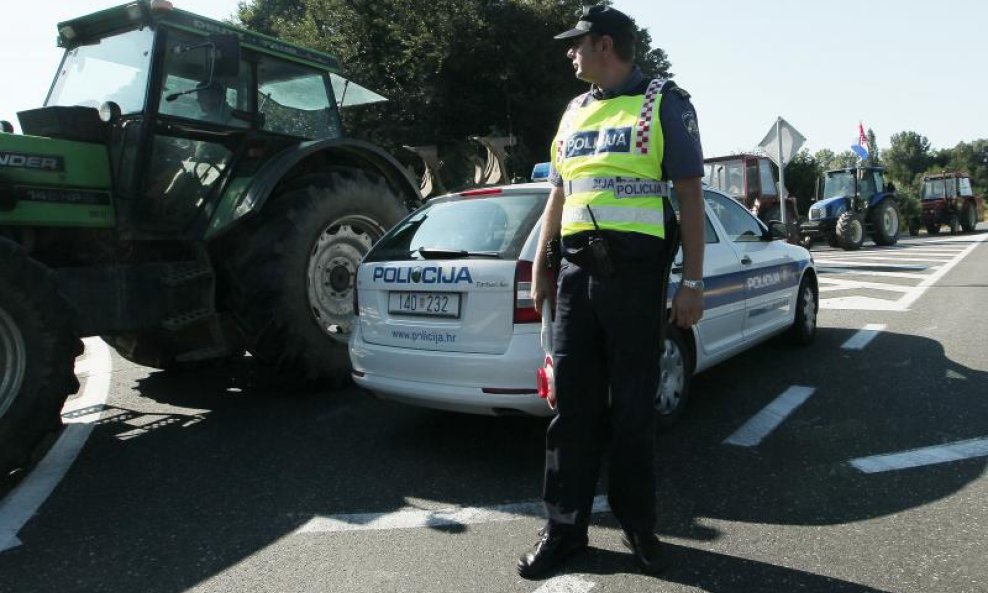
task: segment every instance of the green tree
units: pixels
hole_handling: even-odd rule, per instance
[[[988,140],[980,139],[969,143],[961,142],[951,150],[951,155],[945,167],[946,169],[967,172],[971,177],[975,193],[984,196],[988,196]]]
[[[882,164],[880,150],[878,147],[877,139],[873,129],[868,128],[866,135],[869,145],[869,155],[865,165],[868,166],[878,166]]]
[[[888,175],[901,190],[908,188],[912,192],[916,189],[917,177],[927,170],[934,162],[930,150],[930,143],[926,137],[912,131],[905,131],[891,135],[891,143],[889,148],[884,151],[884,158],[887,165]]]
[[[527,175],[533,162],[546,160],[555,125],[568,100],[587,87],[573,76],[572,66],[565,56],[565,44],[552,39],[552,34],[572,27],[584,3],[576,0],[301,0],[254,0],[241,3],[238,16],[246,27],[331,53],[339,58],[349,78],[390,98],[386,104],[351,108],[343,114],[348,135],[368,138],[400,156],[402,145],[438,145],[444,161],[443,179],[455,189],[457,180],[446,178],[451,170],[459,179],[473,171],[465,157],[474,149],[463,144],[472,135],[514,135],[520,142],[512,151],[513,175]],[[651,39],[647,31],[641,29],[637,59],[646,74],[672,76],[664,51],[650,48]]]
[[[801,215],[806,213],[816,194],[818,181],[821,173],[818,162],[807,149],[803,149],[786,164],[785,171],[786,186],[790,195],[797,198],[797,210]]]

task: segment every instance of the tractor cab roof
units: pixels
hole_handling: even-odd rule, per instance
[[[966,178],[971,176],[965,172],[959,171],[944,171],[940,173],[929,174],[923,175],[923,180],[926,181],[954,178]]]
[[[704,163],[711,163],[742,160],[750,158],[753,159],[767,158],[766,156],[752,153],[739,153],[737,154],[705,158]]]
[[[388,101],[385,97],[344,77],[339,61],[332,55],[286,42],[227,23],[211,19],[175,8],[169,0],[138,0],[58,23],[58,45],[66,49],[97,43],[103,38],[127,31],[145,27],[155,28],[162,25],[202,35],[219,34],[235,35],[239,40],[241,46],[286,60],[308,65],[329,72],[334,92],[342,107]]]
[[[154,27],[164,24],[198,34],[232,34],[237,36],[243,46],[336,73],[341,71],[339,62],[335,57],[325,53],[302,47],[232,25],[175,8],[168,0],[138,0],[58,23],[58,46],[68,49],[88,44],[115,33],[147,26]]]

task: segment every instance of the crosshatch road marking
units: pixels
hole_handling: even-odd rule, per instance
[[[979,457],[988,456],[988,438],[979,438],[941,445],[920,448],[894,453],[858,458],[850,461],[849,464],[864,473],[877,473],[944,463]]]
[[[892,277],[919,280],[918,284],[902,291],[901,285],[887,289],[875,285],[881,282],[870,282],[867,286],[847,287],[847,290],[880,290],[887,296],[890,291],[900,292],[901,296],[895,300],[862,295],[834,296],[820,299],[820,309],[889,311],[906,312],[925,292],[975,249],[988,239],[988,234],[963,236],[964,243],[957,243],[950,240],[934,243],[911,243],[906,246],[879,250],[848,253],[828,252],[813,254],[821,275],[820,284],[827,289],[822,292],[829,295],[840,292],[832,287],[840,284],[841,280],[834,276],[851,275],[880,277]]]
[[[295,534],[310,533],[402,529],[429,527],[444,527],[515,520],[527,517],[545,517],[544,505],[540,500],[487,507],[475,507],[436,509],[411,509],[407,508],[387,513],[368,513],[342,514],[315,517],[296,530]],[[610,511],[605,495],[595,497],[591,513],[602,513]]]
[[[747,447],[756,446],[776,428],[794,411],[800,406],[815,392],[815,388],[802,386],[791,386],[776,399],[748,421],[730,436],[722,442],[726,444]]]

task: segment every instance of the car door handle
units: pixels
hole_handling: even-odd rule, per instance
[[[747,255],[744,255],[741,259],[740,261],[742,265],[750,265],[752,262],[751,258]]]

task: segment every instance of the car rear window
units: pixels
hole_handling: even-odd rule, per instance
[[[547,197],[547,192],[450,199],[431,202],[415,212],[397,225],[383,237],[365,257],[365,261],[392,261],[429,259],[417,251],[423,247],[428,251],[465,252],[464,257],[496,257],[504,259],[517,259],[530,232],[541,216]]]

